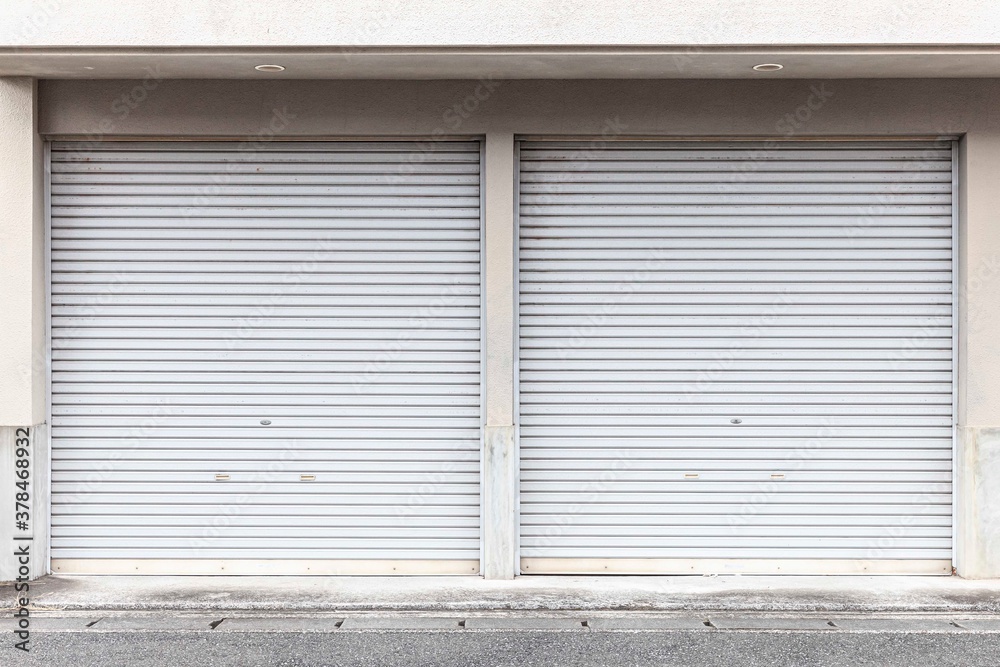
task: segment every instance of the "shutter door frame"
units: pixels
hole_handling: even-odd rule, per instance
[[[482,437],[485,420],[485,277],[485,190],[484,139],[480,136],[431,137],[417,136],[389,136],[385,137],[362,137],[282,138],[267,142],[265,150],[284,144],[402,143],[413,145],[412,154],[420,154],[443,144],[477,144],[472,150],[478,157],[478,192],[477,276],[478,294],[478,385],[478,445],[474,450],[477,462],[478,506],[475,521],[477,527],[477,557],[460,559],[389,559],[371,558],[349,559],[275,558],[126,558],[61,558],[49,556],[51,571],[59,574],[228,575],[476,575],[480,573],[484,555]],[[48,362],[46,372],[47,420],[51,425],[53,416],[52,344],[53,278],[52,152],[54,146],[82,143],[73,137],[51,137],[43,141],[44,161],[47,173],[43,181],[44,230],[45,324]],[[146,137],[136,138],[110,138],[81,142],[100,150],[108,145],[145,143],[154,144],[231,144],[234,151],[241,151],[245,138],[204,138],[187,139]],[[54,453],[52,427],[47,429],[49,451]]]
[[[523,342],[521,321],[523,272],[521,267],[522,221],[522,154],[526,147],[543,148],[559,143],[602,146],[597,150],[616,149],[616,144],[655,143],[666,144],[670,148],[695,150],[716,147],[738,150],[765,143],[776,148],[792,145],[857,144],[860,149],[876,144],[894,145],[908,142],[935,143],[938,149],[946,142],[950,151],[951,216],[951,374],[950,533],[949,558],[928,559],[762,558],[706,558],[702,557],[634,558],[582,557],[537,557],[524,555],[521,509],[525,506],[520,473],[517,508],[519,571],[522,575],[541,574],[553,575],[618,574],[654,575],[688,574],[887,575],[952,575],[956,557],[959,505],[957,419],[958,412],[959,302],[958,296],[960,267],[959,204],[960,179],[958,138],[954,137],[939,138],[921,137],[819,137],[797,138],[739,137],[651,137],[606,139],[602,137],[574,136],[532,136],[516,137],[515,154],[515,253],[515,331],[516,341],[514,394],[516,410],[515,443],[518,456],[518,469],[522,474],[522,362]],[[573,147],[561,146],[568,151]]]

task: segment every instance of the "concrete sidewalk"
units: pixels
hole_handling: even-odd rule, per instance
[[[31,608],[40,611],[154,611],[199,612],[255,611],[260,612],[373,612],[606,611],[659,612],[695,611],[795,613],[808,612],[871,613],[1000,613],[1000,580],[974,581],[953,577],[810,577],[788,576],[762,577],[739,576],[621,577],[522,577],[512,581],[489,581],[476,577],[195,577],[49,576],[31,583]],[[0,585],[0,605],[10,605],[16,597],[11,583]]]

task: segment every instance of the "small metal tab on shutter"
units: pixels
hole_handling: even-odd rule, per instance
[[[52,554],[56,572],[475,573],[480,555],[480,144],[476,142],[344,142],[273,142],[269,143],[179,142],[55,143],[52,148]]]
[[[519,376],[522,571],[527,572],[949,572],[952,549],[953,325],[953,167],[951,142],[621,142],[596,147],[584,142],[524,142],[520,149]]]

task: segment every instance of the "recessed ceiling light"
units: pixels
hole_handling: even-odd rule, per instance
[[[255,70],[262,72],[267,72],[271,73],[276,72],[280,72],[285,70],[285,66],[270,64],[263,64],[255,66]]]
[[[94,70],[95,68],[91,66],[83,66],[83,69],[88,70]]]
[[[752,70],[759,72],[772,72],[777,71],[783,69],[783,65],[774,63],[766,63],[753,66]]]

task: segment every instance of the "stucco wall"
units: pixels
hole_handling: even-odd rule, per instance
[[[995,463],[995,430],[1000,423],[1000,287],[1000,80],[867,81],[863,80],[741,82],[709,81],[283,81],[267,82],[150,80],[142,81],[44,81],[39,86],[40,132],[94,139],[137,136],[270,138],[277,127],[287,137],[487,135],[487,146],[509,146],[511,135],[665,136],[672,137],[808,137],[962,136],[960,264],[960,366],[959,573],[973,577],[1000,576],[1000,553],[988,548],[1000,539],[1000,472]],[[488,381],[487,409],[492,427],[513,428],[512,356],[514,325],[509,313],[511,239],[490,242],[491,230],[501,236],[512,229],[512,173],[508,173],[506,157],[487,155],[487,292],[499,285],[487,329]],[[6,224],[26,226],[27,213]],[[14,395],[10,387],[0,387],[0,395]]]
[[[697,0],[668,4],[660,0],[345,0],[132,0],[123,3],[106,0],[4,0],[5,21],[0,22],[0,46],[210,46],[275,45],[294,46],[361,45],[407,46],[414,45],[468,46],[505,45],[644,45],[667,44],[731,45],[806,44],[978,44],[1000,42],[1000,6],[992,0],[838,0]]]
[[[0,335],[0,426],[31,426],[44,420],[45,365],[44,346],[43,199],[41,162],[42,146],[36,131],[36,82],[26,78],[0,79],[0,216]]]
[[[599,134],[603,131],[632,135],[801,137],[827,135],[846,136],[937,135],[970,132],[982,139],[1000,131],[1000,80],[848,80],[720,81],[716,80],[496,81],[206,81],[158,80],[152,77],[144,81],[47,80],[40,83],[40,132],[51,134],[103,135],[234,136],[265,134],[275,117],[288,113],[281,133],[290,136],[322,136],[384,134],[458,135],[508,131],[524,134]]]

